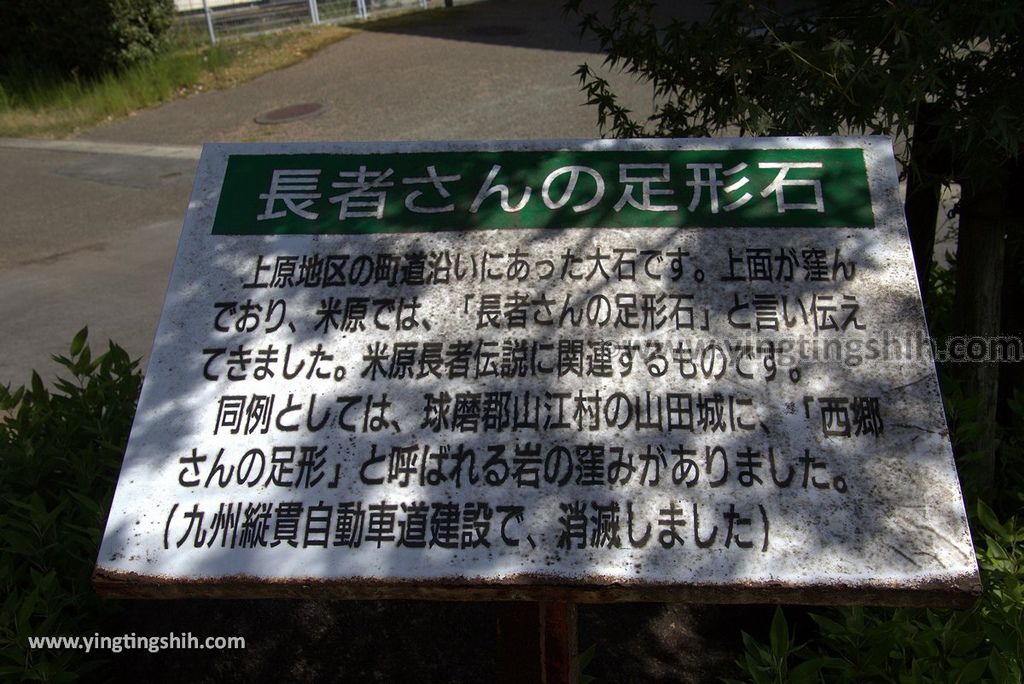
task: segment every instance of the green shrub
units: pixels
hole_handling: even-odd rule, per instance
[[[91,588],[90,579],[107,510],[132,421],[141,380],[137,361],[131,361],[124,350],[111,343],[107,352],[94,359],[86,342],[87,332],[84,328],[73,340],[69,355],[54,358],[72,377],[55,381],[55,390],[48,390],[35,372],[29,386],[13,390],[0,385],[0,597],[0,678],[12,675],[31,680],[69,682],[98,667],[96,657],[77,650],[30,650],[27,642],[29,636],[90,635],[96,630],[99,614],[109,615],[113,606],[101,603]]]
[[[71,3],[60,0],[0,0],[0,60],[5,63],[7,71],[56,71],[63,75],[79,75],[89,77],[135,64],[153,55],[162,47],[163,38],[173,21],[175,12],[173,0],[77,0]]]
[[[994,682],[998,684],[1024,681],[1024,527],[1014,517],[1000,523],[985,504],[979,504],[975,538],[983,540],[976,547],[984,588],[983,598],[969,611],[918,609],[839,608],[811,616],[818,628],[818,634],[803,644],[795,647],[783,612],[778,608],[770,630],[769,645],[764,645],[744,633],[746,652],[739,665],[752,682],[903,682]]]

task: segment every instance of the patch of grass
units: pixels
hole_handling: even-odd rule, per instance
[[[137,110],[198,91],[227,88],[265,73],[302,61],[320,49],[354,33],[352,29],[334,26],[304,28],[223,42],[215,46],[179,45],[145,63],[96,79],[62,78],[51,73],[41,73],[24,64],[0,64],[0,137],[63,137],[100,122],[126,116]]]

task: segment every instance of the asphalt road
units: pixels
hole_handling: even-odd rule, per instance
[[[586,106],[573,72],[581,62],[599,65],[602,57],[579,39],[573,21],[562,16],[559,3],[542,0],[494,0],[368,28],[319,52],[311,59],[228,90],[198,94],[83,132],[75,140],[51,145],[24,141],[0,141],[0,358],[0,383],[24,384],[33,368],[51,378],[56,369],[49,356],[64,352],[77,329],[88,324],[94,349],[113,339],[135,356],[144,356],[151,346],[200,147],[203,142],[228,141],[499,139],[600,137],[594,108]],[[318,117],[272,126],[257,125],[253,118],[267,110],[303,102],[321,102],[327,109]],[[642,115],[651,111],[651,92],[622,74],[608,74],[634,111]]]

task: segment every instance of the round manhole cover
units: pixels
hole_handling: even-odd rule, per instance
[[[310,102],[290,105],[272,110],[262,113],[255,117],[255,122],[259,124],[276,124],[285,123],[301,119],[317,116],[325,110],[325,106],[320,103]]]

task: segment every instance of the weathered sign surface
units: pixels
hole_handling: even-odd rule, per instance
[[[927,339],[890,144],[881,138],[782,138],[778,139],[388,144],[211,145],[205,148],[94,579],[110,595],[302,595],[615,600],[767,601],[963,605],[979,591],[978,575]]]

